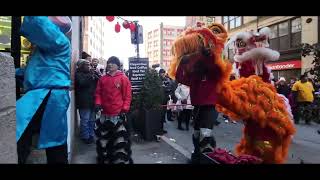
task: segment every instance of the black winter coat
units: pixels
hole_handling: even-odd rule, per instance
[[[284,95],[287,99],[291,91],[289,86],[287,85],[278,85],[277,90],[278,93]]]
[[[94,108],[95,104],[95,91],[97,83],[99,79],[99,77],[91,72],[86,73],[78,71],[75,75],[75,88],[76,104],[77,108]]]

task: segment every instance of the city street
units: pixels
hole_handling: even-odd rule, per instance
[[[296,125],[297,131],[293,139],[289,152],[288,159],[287,163],[292,164],[301,163],[302,160],[304,164],[305,163],[320,163],[320,135],[316,132],[320,128],[319,124],[306,125],[302,122],[300,125]],[[214,134],[219,148],[225,148],[230,151],[234,152],[235,145],[239,142],[242,135],[242,124],[240,123],[234,124],[230,122],[229,123],[225,123],[221,115],[218,119],[220,123],[221,122],[219,126],[215,126],[214,130]],[[177,129],[177,122],[175,121],[171,122],[167,121],[164,128],[169,132],[165,135],[165,139],[169,139],[169,144],[173,147],[178,150],[182,149],[181,153],[186,155],[191,153],[193,149],[193,145],[191,139],[193,131],[191,127],[189,131],[182,131]]]

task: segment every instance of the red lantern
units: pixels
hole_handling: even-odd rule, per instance
[[[126,29],[128,29],[130,26],[129,22],[126,20],[123,22],[123,27]]]
[[[134,32],[136,28],[135,24],[134,23],[130,23],[130,28],[131,32]]]
[[[121,26],[120,25],[117,21],[117,24],[115,26],[115,30],[118,34],[120,31]]]
[[[115,16],[106,16],[106,19],[110,22],[112,22],[115,18]]]

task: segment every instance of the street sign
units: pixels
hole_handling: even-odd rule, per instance
[[[139,93],[141,88],[143,85],[143,81],[145,77],[145,75],[148,70],[149,66],[149,62],[148,58],[129,58],[129,79],[131,83],[132,87],[132,91],[134,95],[135,94]]]

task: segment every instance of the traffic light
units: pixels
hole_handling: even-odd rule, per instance
[[[140,25],[136,24],[136,28],[135,31],[131,31],[131,43],[134,44],[143,44],[143,27]]]

